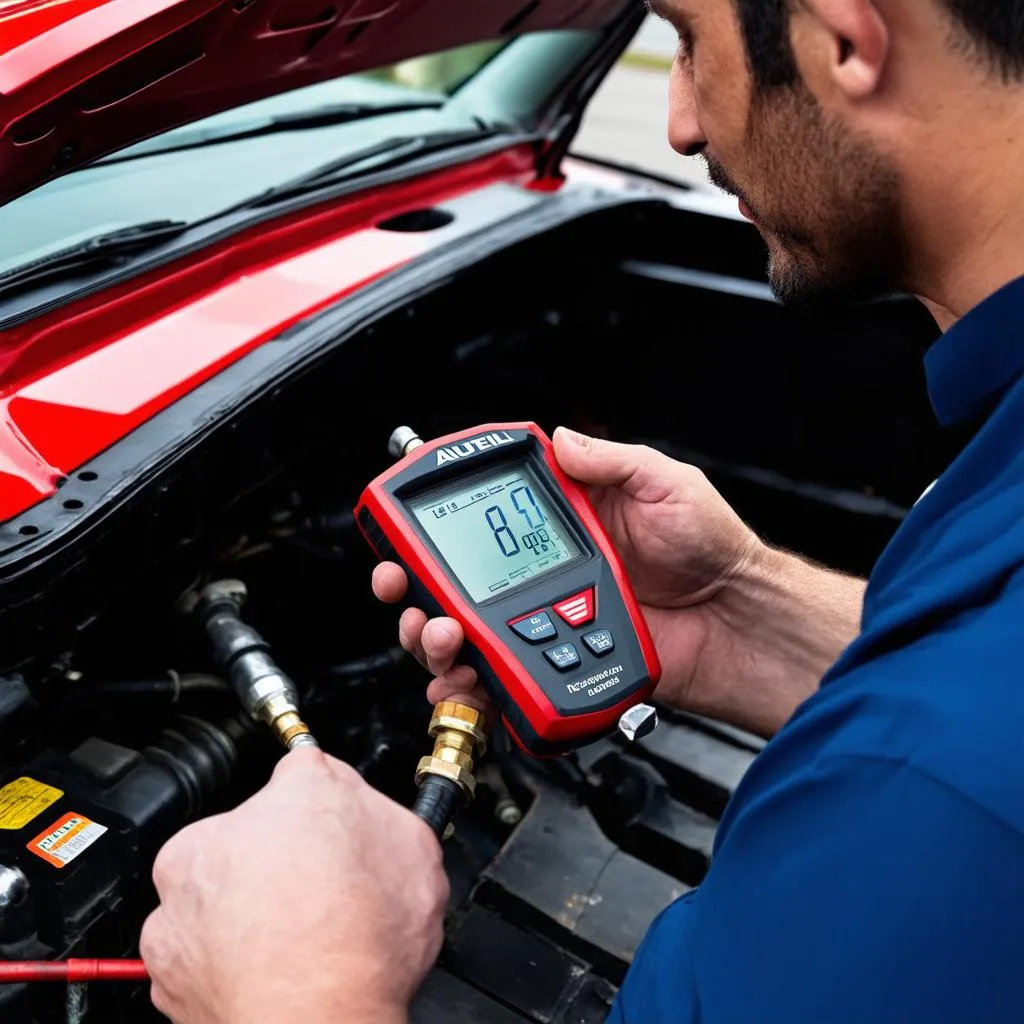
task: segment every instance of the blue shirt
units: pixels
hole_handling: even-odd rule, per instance
[[[971,442],[905,520],[874,569],[865,600],[861,632],[809,699],[760,754],[735,792],[718,829],[712,867],[701,885],[654,920],[609,1017],[614,1024],[866,1024],[1024,1021],[1024,277],[989,297],[933,345],[925,359],[931,403],[942,422],[984,421]]]

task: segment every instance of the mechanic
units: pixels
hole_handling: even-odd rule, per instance
[[[1024,0],[655,0],[681,38],[671,73],[670,141],[680,153],[704,155],[714,181],[739,197],[771,249],[771,283],[781,302],[840,301],[899,291],[921,296],[945,331],[925,358],[928,389],[938,418],[971,436],[952,465],[911,511],[865,585],[760,542],[696,470],[649,450],[557,431],[556,454],[568,474],[586,483],[627,564],[665,665],[658,699],[773,737],[740,784],[722,820],[707,880],[655,919],[612,1010],[612,1021],[814,1024],[1022,1020],[1024,888],[1024,172]],[[161,904],[147,923],[142,942],[156,1005],[180,1024],[242,1021],[404,1021],[408,1002],[439,950],[447,888],[436,843],[424,824],[364,784],[350,768],[313,751],[285,756],[268,786],[238,809],[189,827],[169,842],[154,867]],[[457,623],[408,610],[401,617],[400,641],[435,673],[429,699],[476,697],[472,672],[456,663],[462,636]],[[407,585],[399,567],[376,568],[373,589],[383,601],[400,601]]]

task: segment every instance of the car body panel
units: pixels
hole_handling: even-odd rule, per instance
[[[374,226],[404,212],[473,193],[499,182],[526,186],[536,178],[532,149],[518,146],[484,158],[321,206],[239,233],[224,242],[0,334],[0,522],[7,521],[56,491],[64,477],[198,384],[299,321],[451,239],[445,230],[424,232],[386,231]]]
[[[523,6],[521,0],[492,0],[485,4],[467,4],[460,0],[352,0],[327,7],[318,0],[87,0],[30,0],[0,7],[0,203],[53,177],[155,134],[241,104],[323,80],[470,43],[547,29],[594,28],[610,25],[628,6],[625,0],[555,0]]]

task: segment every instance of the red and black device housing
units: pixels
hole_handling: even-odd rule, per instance
[[[409,602],[430,614],[451,616],[463,625],[467,642],[459,660],[474,667],[518,746],[537,757],[564,753],[613,731],[622,713],[651,696],[661,671],[651,636],[620,561],[584,490],[559,468],[550,438],[533,422],[489,424],[442,437],[417,447],[366,487],[355,510],[358,525],[379,558],[400,563],[410,577]],[[567,523],[582,554],[533,580],[480,602],[472,600],[410,509],[411,499],[489,468],[528,464],[548,500]],[[545,639],[533,639],[512,627],[545,618],[555,627],[555,637],[544,627]],[[578,656],[571,667],[556,666],[545,652],[568,643]]]

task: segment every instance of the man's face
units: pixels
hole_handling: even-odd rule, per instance
[[[867,140],[822,107],[804,83],[760,92],[755,88],[734,0],[654,0],[654,9],[674,26],[681,37],[670,78],[669,141],[678,152],[704,155],[712,182],[741,199],[740,210],[757,225],[770,251],[770,281],[777,298],[786,303],[867,297],[896,287],[904,264],[899,208],[899,178],[893,165]]]

